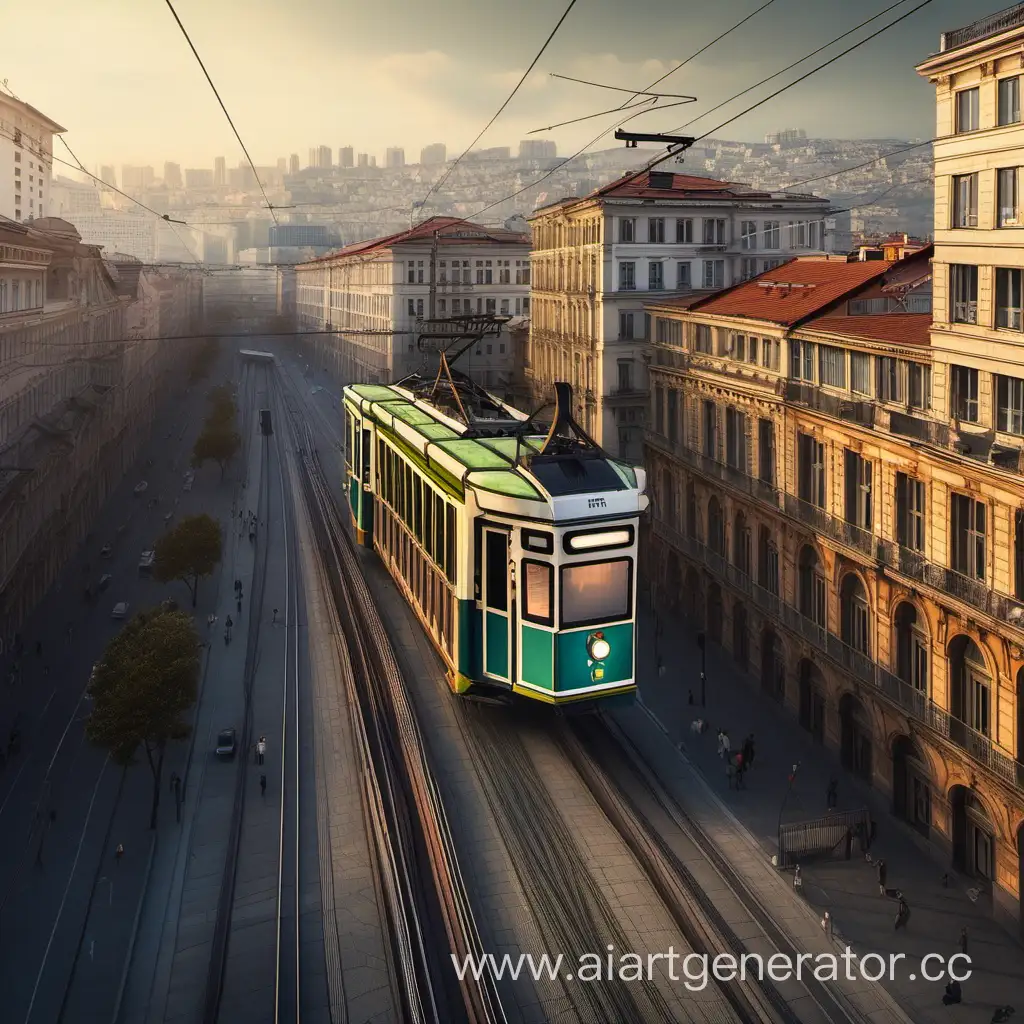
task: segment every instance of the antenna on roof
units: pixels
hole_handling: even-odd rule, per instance
[[[555,382],[555,413],[548,433],[538,455],[542,456],[549,455],[554,456],[568,454],[579,456],[584,454],[601,457],[605,457],[605,453],[576,421],[572,412],[573,393],[571,384],[567,382]],[[567,450],[566,441],[571,443]]]

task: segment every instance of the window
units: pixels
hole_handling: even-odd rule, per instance
[[[693,220],[689,218],[676,219],[676,244],[693,244]]]
[[[620,360],[618,363],[618,390],[621,392],[628,392],[633,390],[632,381],[632,360]]]
[[[635,338],[634,331],[635,318],[636,314],[633,312],[620,311],[619,316],[620,325],[619,332],[619,336],[620,340],[632,340]]]
[[[703,287],[707,289],[720,289],[724,287],[724,282],[725,260],[705,260],[703,263]]]
[[[673,444],[678,443],[679,437],[679,392],[675,389],[669,389],[667,396],[667,427],[666,434],[668,438]]]
[[[707,540],[709,548],[717,555],[724,557],[726,553],[725,548],[725,527],[724,518],[721,506],[717,498],[713,495],[708,502],[707,520],[708,524],[708,535]]]
[[[747,473],[747,416],[734,408],[727,408],[726,413],[726,464],[731,467],[745,474]]]
[[[417,317],[422,317],[424,313],[424,299],[416,299],[416,313]]]
[[[663,436],[666,436],[665,421],[665,388],[659,385],[654,388],[654,427],[655,431]]]
[[[978,226],[978,175],[974,174],[954,176],[952,180],[953,190],[953,217],[952,228],[972,228]]]
[[[764,240],[763,248],[768,249],[780,249],[780,221],[771,221],[765,221],[763,234]],[[766,269],[769,269],[766,265]]]
[[[870,358],[869,354],[858,352],[850,352],[850,367],[851,387],[852,391],[862,394],[871,394]]]
[[[732,344],[732,353],[733,358],[739,361],[746,361],[746,342],[747,340],[745,335],[740,334],[734,336]]]
[[[897,607],[894,619],[896,638],[896,668],[898,677],[918,692],[927,693],[928,687],[928,639],[918,620],[917,608],[909,602],[903,602]]]
[[[803,380],[809,382],[814,382],[815,344],[791,338],[790,342],[791,364],[791,377],[796,380]]]
[[[742,280],[748,280],[757,275],[757,259],[745,257],[741,259],[741,266],[740,275]]]
[[[446,315],[447,311],[447,300],[444,298],[438,298],[438,310],[441,315]]]
[[[1018,168],[1004,168],[997,171],[997,226],[1001,227],[1020,226],[1020,221],[1018,201]]]
[[[656,318],[656,340],[661,343],[674,345],[682,347],[682,322],[663,318]]]
[[[745,576],[749,576],[751,564],[751,543],[750,530],[746,523],[746,517],[742,511],[738,511],[734,522],[733,535],[733,562],[739,572]]]
[[[758,479],[773,485],[775,481],[775,438],[774,425],[770,419],[760,418],[758,422]]]
[[[553,625],[553,566],[549,563],[523,559],[522,564],[525,578],[523,590],[522,609],[522,616],[525,620],[547,625]]]
[[[978,130],[980,125],[979,110],[979,89],[976,87],[958,92],[955,97],[955,133],[964,133]]]
[[[953,322],[977,324],[978,284],[978,267],[973,265],[952,264],[950,268],[951,318]]]
[[[778,547],[774,542],[767,528],[762,526],[759,533],[758,558],[758,579],[760,586],[774,596],[779,596],[779,560]]]
[[[702,404],[703,438],[703,455],[717,461],[718,445],[718,415],[716,403],[710,400],[704,400]]]
[[[907,367],[908,373],[908,405],[912,408],[923,410],[930,409],[931,379],[931,367],[923,364],[909,363]]]
[[[678,262],[677,269],[676,287],[680,290],[687,290],[691,288],[691,266],[689,262]]]
[[[841,629],[841,638],[846,645],[865,655],[869,654],[870,626],[870,613],[864,586],[859,577],[853,573],[848,573],[843,580],[840,593]]]
[[[846,448],[845,453],[845,517],[847,522],[863,530],[870,531],[872,527],[872,487],[873,465],[858,453]]]
[[[1007,125],[1017,123],[1021,120],[1020,115],[1020,100],[1019,77],[1003,78],[998,82],[998,125]]]
[[[798,498],[820,508],[825,508],[825,465],[824,444],[811,435],[799,431],[797,435],[798,487]]]
[[[485,303],[485,312],[490,315],[495,314],[496,304],[496,300],[493,298],[486,298]],[[491,349],[489,345],[487,349]]]
[[[1018,269],[996,268],[996,327],[1022,331],[1022,272]]]
[[[832,346],[823,345],[819,347],[819,380],[821,384],[841,388],[846,388],[846,355],[845,350]]]
[[[697,324],[695,330],[695,351],[700,353],[711,354],[713,350],[713,341],[712,330],[709,325],[701,324]]]
[[[636,239],[636,222],[635,218],[619,218],[619,243],[633,243]]]
[[[714,219],[704,218],[702,224],[702,243],[705,245],[721,245],[725,243],[726,239],[726,223],[725,219]]]
[[[951,368],[952,380],[953,413],[956,418],[966,422],[979,422],[979,377],[977,369],[954,365]]]
[[[657,244],[664,243],[665,239],[665,219],[661,217],[656,218],[648,218],[648,242]]]
[[[799,612],[822,629],[826,628],[827,622],[826,587],[824,573],[816,551],[808,545],[801,550],[799,561]]]
[[[878,393],[879,400],[883,402],[901,402],[903,393],[898,362],[894,357],[880,356],[876,358]]]
[[[984,582],[986,577],[986,506],[968,495],[952,494],[951,499],[951,530],[952,534],[951,557],[951,568],[969,578]]]
[[[741,221],[741,249],[746,250],[753,250],[757,248],[757,225],[756,221]]]
[[[624,261],[619,263],[619,286],[620,290],[635,290],[636,286],[635,279],[635,262],[629,261]]]
[[[648,265],[648,290],[662,290],[664,286],[663,263],[659,262],[650,262]]]
[[[899,471],[896,476],[896,527],[897,541],[900,546],[916,552],[925,552],[925,484]]]
[[[413,284],[416,283],[415,278],[415,261],[409,261],[407,265],[407,283]]]
[[[509,307],[510,303],[508,298],[504,298],[500,300],[500,311],[501,315],[509,315]]]
[[[999,374],[996,378],[997,404],[997,429],[1001,431],[1020,435],[1024,433],[1024,380]]]
[[[761,365],[765,368],[777,371],[779,368],[780,344],[777,340],[766,338],[761,339]]]
[[[629,618],[631,609],[632,565],[631,559],[617,559],[612,561],[572,564],[561,567],[561,627],[568,628]]]

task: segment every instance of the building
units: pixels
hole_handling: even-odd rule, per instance
[[[524,140],[519,143],[519,159],[526,160],[555,159],[557,155],[557,144],[552,140]]]
[[[405,158],[404,149],[400,147],[387,148],[386,155],[386,167],[390,169],[401,168],[405,166]]]
[[[47,215],[50,196],[50,186],[53,158],[53,135],[66,132],[64,128],[28,104],[0,90],[0,216],[17,221],[28,221]]]
[[[806,141],[807,138],[806,131],[802,129],[787,129],[782,131],[765,135],[765,144],[770,146],[779,145],[787,145]]]
[[[295,175],[299,173],[300,169],[300,159],[298,154],[290,154],[288,168],[290,174]]]
[[[103,165],[100,170],[100,178],[105,183],[116,187],[117,184],[116,173],[114,166],[108,165]]]
[[[165,162],[163,176],[163,181],[165,186],[172,189],[180,189],[182,186],[182,177],[181,168],[179,164],[171,162]]]
[[[511,151],[510,147],[492,147],[470,151],[466,158],[471,162],[506,161],[511,159]]]
[[[148,361],[142,348],[125,345],[134,298],[122,290],[95,247],[84,245],[72,225],[56,218],[41,218],[28,225],[0,225],[0,381],[0,497],[0,634],[7,638],[17,631],[87,534],[98,527],[112,531],[112,524],[96,524],[102,503],[133,462],[160,401],[167,392],[166,381],[154,380],[143,388],[137,385]],[[183,315],[167,325],[184,334],[195,332],[179,328],[197,308],[196,276],[166,308]],[[168,361],[180,366],[180,353],[165,352]],[[166,332],[163,322],[157,322],[155,338]],[[43,352],[47,358],[25,358]]]
[[[331,230],[327,225],[307,224],[274,224],[269,229],[269,247],[309,246],[320,247],[331,245]]]
[[[634,461],[641,460],[644,418],[649,399],[645,359],[650,350],[643,303],[656,295],[679,295],[725,287],[780,263],[793,253],[826,250],[831,242],[823,225],[828,202],[815,196],[761,192],[742,185],[669,172],[645,171],[637,176],[625,176],[585,197],[565,199],[536,211],[530,218],[533,231],[530,356],[527,371],[534,405],[550,400],[552,383],[559,379],[574,383],[579,421],[609,452]]]
[[[365,168],[369,166],[369,160],[368,155],[364,153],[359,153],[357,159],[357,166],[360,168]]]
[[[49,207],[52,216],[66,219],[70,216],[88,212],[98,212],[102,207],[102,188],[92,181],[82,182],[58,175],[51,184]]]
[[[332,167],[333,163],[333,155],[331,147],[324,145],[320,145],[317,150],[317,161],[316,166],[321,169],[328,169]]]
[[[518,326],[529,312],[529,239],[524,234],[489,228],[453,217],[433,217],[403,232],[353,245],[296,268],[298,330],[318,331],[337,330],[337,335],[318,335],[314,343],[315,357],[341,381],[390,383],[415,370],[436,364],[436,357],[425,356],[416,343],[424,319],[498,315],[517,319]],[[512,360],[513,346],[507,328],[467,352],[457,365],[486,387],[510,394],[517,366]]]
[[[860,260],[885,260],[892,261],[899,260],[926,247],[931,244],[924,240],[910,237],[907,232],[869,240],[861,239],[856,246],[856,258]]]
[[[215,185],[215,172],[208,169],[185,169],[185,187],[190,190],[196,189],[211,188]]]
[[[343,169],[353,168],[353,147],[349,146],[339,147],[338,156],[338,166]]]
[[[428,166],[434,166],[444,164],[447,158],[447,151],[444,143],[434,143],[423,148],[421,151],[420,164]]]
[[[125,164],[122,168],[122,188],[129,193],[139,193],[151,187],[155,179],[154,170],[151,166],[139,167]]]
[[[226,160],[224,156],[217,156],[215,160],[213,176],[213,184],[216,186],[225,186],[227,183]]]
[[[127,255],[138,259],[144,263],[153,263],[158,257],[158,228],[161,222],[151,214],[140,210],[96,210],[68,212],[65,216],[81,236],[84,244]]]

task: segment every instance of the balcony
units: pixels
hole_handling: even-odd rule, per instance
[[[785,389],[785,400],[795,403],[836,418],[872,428],[875,424],[876,408],[873,402],[849,400],[821,390],[817,385],[787,379]]]
[[[854,548],[879,561],[883,560],[883,548],[889,546],[887,542],[873,535],[870,531],[857,526],[845,520],[834,517],[812,503],[787,493],[784,497],[784,509],[787,515],[812,527],[816,533],[823,534],[845,546]]]
[[[1024,4],[1020,4],[1004,11],[998,12],[964,27],[940,34],[940,52],[963,46],[1014,28],[1024,25]]]
[[[720,244],[702,244],[697,246],[696,249],[697,254],[702,254],[723,253],[727,251],[727,246],[724,242]]]
[[[630,402],[646,402],[649,398],[649,391],[641,388],[638,385],[630,383],[631,384],[617,386],[604,395],[604,400],[612,404]]]
[[[950,447],[952,433],[948,424],[925,418],[893,411],[889,415],[889,428],[891,433],[911,438],[942,447]]]
[[[664,540],[696,562],[704,565],[714,576],[731,584],[751,599],[755,605],[771,619],[802,638],[833,663],[874,688],[913,719],[966,752],[971,758],[1010,785],[1024,790],[1024,766],[996,747],[990,738],[976,731],[930,700],[926,694],[874,662],[869,655],[853,648],[834,633],[805,616],[795,607],[763,587],[695,538],[684,536],[667,524],[654,519],[653,529]]]

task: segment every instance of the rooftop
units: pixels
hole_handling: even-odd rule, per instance
[[[930,333],[932,322],[932,313],[891,313],[885,314],[853,316],[839,315],[826,315],[814,318],[803,325],[806,329],[823,331],[833,334],[890,344],[926,347],[930,344]]]
[[[941,33],[940,52],[946,52],[999,34],[1024,25],[1024,2],[992,14],[960,28]]]
[[[491,228],[460,218],[436,215],[406,230],[378,238],[357,242],[310,261],[306,265],[359,255],[363,256],[386,251],[396,246],[412,243],[432,243],[436,232],[438,244],[444,246],[474,244],[482,242],[529,245],[529,235],[501,228]]]
[[[54,133],[63,133],[68,130],[63,127],[43,113],[29,104],[7,93],[0,91],[0,102],[4,102],[12,106],[19,107],[25,111],[31,116],[39,120]]]

